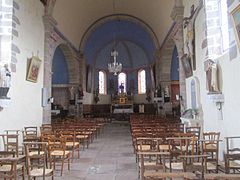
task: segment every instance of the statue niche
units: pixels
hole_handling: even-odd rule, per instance
[[[218,70],[217,63],[212,60],[208,60],[204,62],[204,67],[206,74],[206,87],[208,92],[211,93],[220,93],[218,79]]]

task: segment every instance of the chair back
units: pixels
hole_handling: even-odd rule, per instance
[[[44,170],[43,171],[43,177],[45,177],[46,162],[47,152],[47,143],[43,142],[24,142],[25,151],[26,157],[26,167],[28,175],[31,176],[31,170],[35,168]]]
[[[7,171],[1,170],[0,173],[0,179],[12,179],[17,176],[17,174],[15,170],[14,169],[14,161],[10,160],[12,159],[10,158],[15,156],[15,152],[4,151],[0,151],[0,167],[8,166]]]
[[[24,127],[23,135],[23,139],[34,138],[38,136],[37,129],[37,127],[36,126],[32,126],[30,127]]]
[[[218,141],[220,138],[220,132],[204,132],[203,135],[203,139],[208,141],[211,142]]]

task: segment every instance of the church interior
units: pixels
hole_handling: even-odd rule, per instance
[[[0,179],[59,179],[100,180],[197,179],[221,180],[240,179],[240,120],[238,122],[240,102],[240,85],[234,81],[240,76],[240,2],[235,0],[66,0],[0,0]]]

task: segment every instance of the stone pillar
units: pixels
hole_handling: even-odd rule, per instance
[[[85,92],[87,88],[86,85],[86,62],[84,58],[84,56],[82,52],[80,52],[80,58],[79,67],[80,65],[79,69],[80,73],[79,71],[80,75],[80,84],[82,84],[83,89]]]
[[[48,97],[51,97],[52,77],[52,60],[55,47],[55,41],[52,35],[54,32],[54,28],[56,25],[57,24],[54,18],[50,15],[47,15],[43,16],[43,21],[45,28],[45,33],[44,52],[44,80],[43,85],[47,92]],[[47,104],[44,108],[43,106],[43,123],[51,123],[51,104]]]
[[[81,67],[82,69],[81,64],[81,53],[77,52],[74,52],[73,54],[73,58],[76,62],[75,71],[77,74],[75,75],[77,79],[76,82],[78,84],[82,84],[82,80],[83,78],[81,72]]]
[[[184,72],[183,65],[181,59],[184,54],[183,50],[184,48],[183,29],[183,21],[184,7],[182,3],[182,0],[175,0],[175,5],[172,11],[171,16],[174,22],[176,23],[174,29],[173,37],[172,37],[176,45],[178,53],[179,61],[179,78],[180,94],[182,98],[180,102],[181,106],[181,112],[183,112],[186,108],[186,83],[185,81],[186,77]]]
[[[1,2],[0,0],[1,11],[0,9],[1,14],[0,19],[0,46],[1,50],[0,57],[0,67],[3,67],[6,63],[8,66],[11,62],[11,53],[12,39],[12,35],[13,27],[12,29],[13,19],[13,3],[12,1],[2,0]]]
[[[161,54],[160,51],[161,50],[157,50],[155,51],[156,65],[155,69],[156,75],[156,86],[159,86],[160,84],[161,78],[161,74],[160,73],[161,69],[159,68],[161,68],[160,59],[161,56],[159,55]]]

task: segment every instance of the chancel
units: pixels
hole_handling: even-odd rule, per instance
[[[240,84],[238,80],[240,73],[240,33],[240,2],[235,0],[70,0],[0,0],[0,151],[0,179],[35,179],[39,178],[108,180],[165,179],[240,179],[240,134],[239,130]]]

